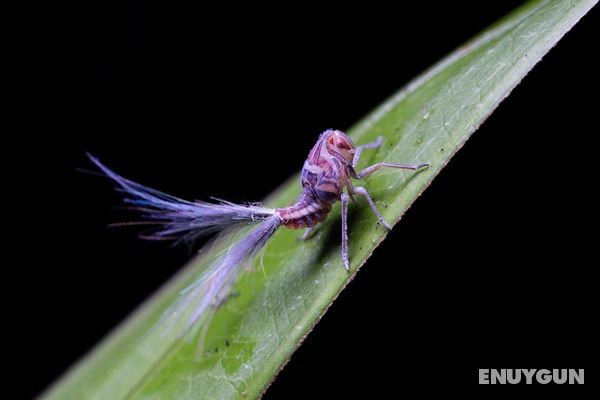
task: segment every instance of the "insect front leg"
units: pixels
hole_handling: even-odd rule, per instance
[[[382,163],[377,163],[366,168],[355,174],[355,179],[361,179],[370,174],[384,167],[403,169],[416,170],[430,166],[426,163],[412,164],[408,164],[390,163],[380,162]]]
[[[348,209],[348,205],[350,197],[346,192],[341,194],[341,208],[342,230],[342,258],[345,269],[349,271],[350,267],[349,261],[348,238],[348,229],[347,225]]]
[[[381,146],[383,140],[383,136],[379,136],[377,140],[377,141],[357,146],[355,150],[355,152],[352,163],[352,168],[355,168],[357,165],[361,156],[363,150],[366,149],[370,149],[377,148]]]
[[[362,196],[366,198],[366,199],[379,221],[386,229],[391,230],[392,228],[391,227],[384,219],[374,202],[367,190],[363,187],[354,187],[354,194],[362,195]]]

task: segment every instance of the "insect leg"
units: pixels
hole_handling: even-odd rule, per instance
[[[342,258],[345,269],[348,270],[350,269],[348,250],[348,234],[347,223],[348,205],[350,197],[346,192],[341,194],[341,208],[342,230]]]
[[[358,163],[363,150],[366,149],[379,148],[377,147],[381,146],[383,140],[382,136],[379,136],[377,140],[377,141],[357,146],[355,150],[355,153],[353,158],[352,167],[355,168]]]
[[[361,179],[370,174],[384,167],[403,169],[416,170],[430,166],[426,163],[414,164],[406,164],[390,163],[380,162],[382,163],[377,163],[366,168],[357,173],[356,174],[355,178]]]
[[[392,229],[391,227],[384,219],[368,192],[364,187],[354,187],[354,193],[357,194],[361,195],[365,197],[376,216],[380,222],[386,229],[390,230]]]
[[[300,238],[300,240],[307,240],[313,237],[317,226],[312,227],[306,228],[304,232]]]
[[[346,184],[346,188],[349,196],[353,203],[356,203],[356,200],[354,196],[354,187],[351,180],[349,179]]]

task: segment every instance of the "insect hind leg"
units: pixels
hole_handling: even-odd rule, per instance
[[[299,240],[304,241],[309,240],[315,236],[318,225],[314,225],[316,226],[310,227],[305,229],[303,233],[299,238]]]

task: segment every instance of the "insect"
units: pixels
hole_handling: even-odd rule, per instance
[[[377,163],[357,172],[355,170],[363,150],[376,148],[382,145],[382,137],[371,143],[355,146],[350,138],[342,131],[329,129],[322,133],[305,161],[301,176],[303,192],[294,204],[283,208],[271,209],[258,204],[236,204],[221,200],[214,203],[184,200],[144,186],[124,178],[110,170],[97,159],[89,155],[90,159],[110,178],[117,184],[119,190],[125,193],[125,200],[143,213],[147,223],[155,224],[158,228],[145,238],[156,239],[191,239],[209,233],[250,224],[259,224],[209,266],[189,287],[182,291],[180,299],[163,315],[163,319],[184,319],[182,332],[187,331],[199,322],[208,318],[211,307],[224,301],[237,277],[242,265],[264,247],[272,235],[282,226],[292,229],[307,228],[302,239],[308,239],[313,229],[328,216],[334,203],[341,201],[342,244],[341,257],[346,270],[350,269],[348,242],[348,203],[357,196],[364,197],[379,221],[386,229],[391,230],[390,226],[384,219],[367,190],[361,186],[354,186],[351,179],[361,179],[384,167],[413,170],[428,167],[426,163],[413,164]]]

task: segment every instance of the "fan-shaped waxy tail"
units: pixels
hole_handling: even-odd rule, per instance
[[[98,159],[88,155],[91,160],[105,175],[116,183],[119,191],[125,193],[125,200],[143,213],[144,223],[156,224],[157,228],[151,234],[143,237],[159,239],[192,239],[201,235],[253,223],[259,224],[252,231],[232,246],[206,269],[192,284],[182,291],[177,301],[165,312],[157,325],[149,333],[161,327],[168,331],[175,329],[182,338],[194,328],[205,326],[214,308],[226,299],[244,264],[249,261],[260,251],[283,222],[276,210],[265,208],[257,204],[251,205],[240,205],[220,200],[217,204],[199,201],[192,202],[172,196],[124,178],[103,165]]]
[[[189,332],[206,325],[214,309],[226,299],[239,274],[243,270],[242,266],[253,259],[258,252],[263,248],[282,223],[278,215],[273,215],[262,222],[242,239],[233,245],[204,271],[194,282],[182,291],[178,300],[165,312],[156,328],[163,326],[168,330],[174,328],[183,337]]]
[[[116,183],[119,191],[125,194],[124,201],[132,205],[142,212],[143,223],[155,224],[156,228],[151,233],[143,236],[150,239],[174,239],[178,240],[191,239],[210,233],[216,232],[242,224],[255,223],[260,222],[275,214],[275,210],[263,207],[259,204],[240,205],[221,200],[216,203],[212,203],[200,201],[190,201],[175,197],[124,178],[103,165],[98,159],[88,154],[90,159],[105,175]]]

